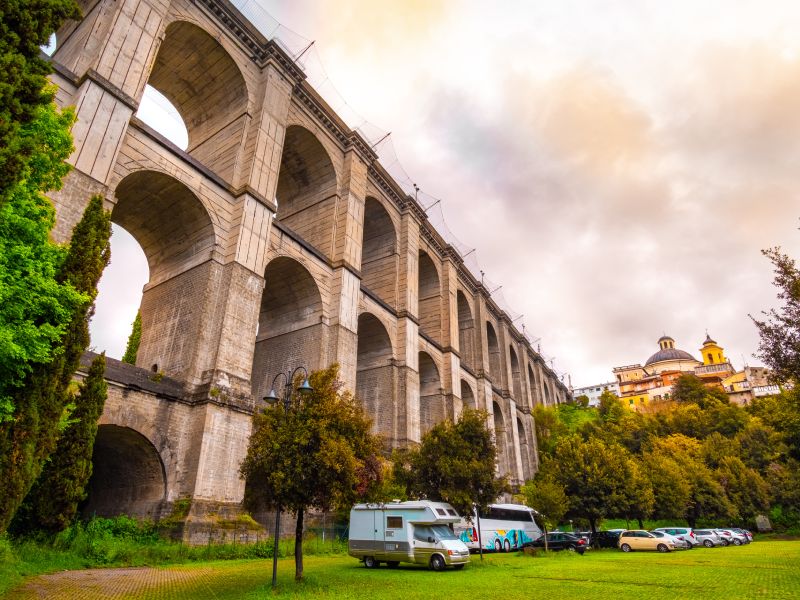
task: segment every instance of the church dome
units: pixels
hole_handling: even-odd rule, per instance
[[[645,364],[645,366],[664,361],[673,360],[684,360],[697,361],[694,357],[686,351],[675,348],[663,348],[648,358]]]

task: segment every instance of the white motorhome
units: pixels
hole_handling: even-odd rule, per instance
[[[350,514],[349,555],[360,559],[367,568],[378,567],[382,561],[390,567],[396,567],[401,561],[427,565],[438,572],[448,565],[460,570],[470,559],[469,549],[453,532],[453,526],[462,519],[448,503],[420,501],[393,502],[381,504],[359,504],[353,507]]]

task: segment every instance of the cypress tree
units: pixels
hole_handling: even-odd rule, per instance
[[[14,395],[14,419],[0,426],[0,481],[5,482],[0,488],[0,531],[5,530],[18,507],[41,472],[44,460],[53,452],[58,436],[58,424],[69,399],[67,391],[82,354],[89,345],[88,321],[91,317],[99,279],[110,258],[110,213],[103,209],[101,196],[95,196],[90,201],[81,220],[74,228],[69,250],[57,276],[59,282],[70,286],[85,296],[85,301],[76,304],[61,343],[60,351],[50,363],[36,367]]]
[[[128,339],[126,350],[122,358],[122,362],[135,365],[141,338],[141,312],[137,310],[137,314],[132,325],[132,331]]]
[[[51,71],[51,65],[40,57],[40,46],[47,44],[52,33],[60,27],[65,19],[80,19],[80,12],[74,0],[4,0],[0,5],[0,206],[7,201],[6,192],[21,180],[26,163],[37,150],[33,141],[20,134],[22,128],[35,120],[38,110],[50,104],[54,97],[54,88],[46,86],[46,77]]]
[[[66,528],[76,515],[79,505],[86,497],[85,489],[92,473],[92,454],[100,416],[107,396],[107,386],[104,376],[106,360],[102,353],[92,361],[86,379],[80,384],[79,393],[74,399],[75,408],[70,417],[70,423],[59,439],[55,451],[46,463],[42,472],[14,517],[9,530],[16,534],[31,533],[37,531],[55,533]]]

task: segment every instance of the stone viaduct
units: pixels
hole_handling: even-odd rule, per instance
[[[488,410],[499,447],[499,469],[517,483],[531,476],[538,466],[531,407],[565,401],[569,392],[427,219],[423,210],[385,171],[367,142],[341,120],[309,85],[302,71],[274,40],[268,40],[226,0],[82,0],[83,21],[66,24],[58,33],[53,62],[58,104],[76,106],[74,168],[61,191],[52,195],[57,211],[56,238],[65,241],[92,193],[104,193],[115,222],[136,237],[147,258],[150,272],[141,303],[142,337],[136,368],[109,360],[110,395],[101,419],[90,502],[99,513],[124,512],[159,517],[180,497],[216,510],[239,507],[245,486],[237,471],[247,447],[253,413],[276,372],[302,364],[313,370],[339,361],[343,382],[359,396],[389,448],[415,443],[434,424],[471,406]],[[163,94],[178,110],[188,130],[188,147],[184,152],[135,116],[148,84]]]

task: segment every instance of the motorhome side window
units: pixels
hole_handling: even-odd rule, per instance
[[[427,526],[414,526],[414,538],[418,541],[427,542],[429,537],[434,537],[434,534],[431,528]]]
[[[403,529],[403,520],[402,516],[387,516],[386,525],[387,529]]]

